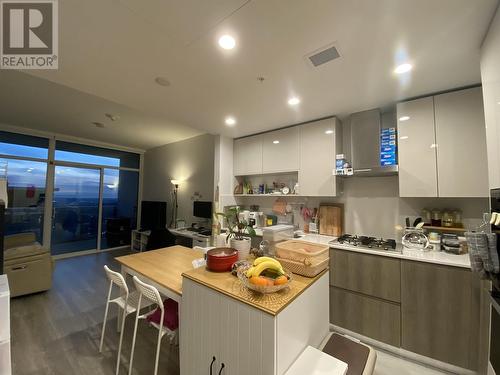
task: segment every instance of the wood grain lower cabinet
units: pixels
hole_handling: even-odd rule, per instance
[[[395,302],[400,302],[400,289],[401,263],[400,259],[368,254],[359,253],[346,250],[330,249],[331,285],[341,288]]]
[[[402,335],[401,346],[405,349],[429,357],[465,368],[472,369],[477,369],[478,354],[477,350],[479,343],[479,316],[480,312],[479,297],[480,289],[479,282],[470,270],[459,268],[412,261],[402,261],[402,294],[401,299],[402,321]]]
[[[401,317],[401,313],[399,304],[371,297],[334,287],[330,287],[330,320],[333,324],[397,347],[400,347]]]

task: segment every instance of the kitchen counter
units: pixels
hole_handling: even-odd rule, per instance
[[[468,254],[457,255],[444,252],[428,251],[411,250],[403,249],[402,244],[397,244],[397,251],[392,251],[378,250],[359,247],[347,244],[341,244],[334,242],[337,238],[337,237],[315,234],[308,234],[296,239],[310,242],[329,245],[330,247],[344,250],[396,258],[418,261],[470,269],[470,260]]]
[[[218,273],[209,271],[204,267],[183,272],[182,276],[208,287],[246,304],[252,306],[269,314],[276,315],[289,305],[294,300],[328,271],[327,269],[312,279],[294,274],[290,287],[276,293],[268,294],[262,294],[254,292],[245,287],[238,279],[229,272]]]
[[[468,254],[457,255],[444,252],[412,250],[403,249],[401,244],[397,244],[398,248],[401,252],[369,249],[346,244],[330,243],[330,247],[338,249],[383,256],[430,263],[465,268],[470,269],[470,260]]]

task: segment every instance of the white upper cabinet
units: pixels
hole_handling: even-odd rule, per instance
[[[399,184],[401,197],[488,197],[488,174],[486,150],[486,138],[482,97],[480,88],[472,88],[419,99],[398,104],[397,108],[399,143]]]
[[[439,197],[485,197],[489,195],[484,113],[481,89],[480,87],[443,94],[434,97],[437,150],[438,191]]]
[[[262,155],[263,173],[295,172],[299,170],[299,127],[293,127],[266,133],[262,135],[263,144],[262,149]]]
[[[332,174],[335,167],[335,158],[337,151],[336,146],[341,139],[339,121],[335,118],[331,118],[302,125],[299,127],[300,137],[300,156],[299,173],[298,177],[301,195],[312,196],[336,196],[336,177]]]
[[[399,193],[401,197],[438,197],[438,190],[436,164],[436,158],[433,96],[397,104],[398,131],[399,139],[398,143],[399,173]]]
[[[239,176],[261,174],[263,173],[262,167],[263,145],[262,135],[248,137],[234,140],[233,147],[234,171],[234,176]]]

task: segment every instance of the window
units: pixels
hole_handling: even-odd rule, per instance
[[[114,167],[121,167],[137,169],[139,168],[139,162],[140,158],[138,154],[117,150],[78,144],[60,141],[56,141],[55,160],[58,161],[62,161],[78,163]]]
[[[48,139],[37,137],[0,131],[0,154],[3,155],[31,158],[48,159],[48,149],[49,143]]]

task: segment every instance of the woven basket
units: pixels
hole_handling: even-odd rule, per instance
[[[314,277],[320,273],[324,270],[328,268],[329,262],[328,258],[314,265],[308,265],[303,262],[297,262],[287,259],[276,257],[276,258],[282,265],[284,267],[294,273],[300,275],[308,277]]]

